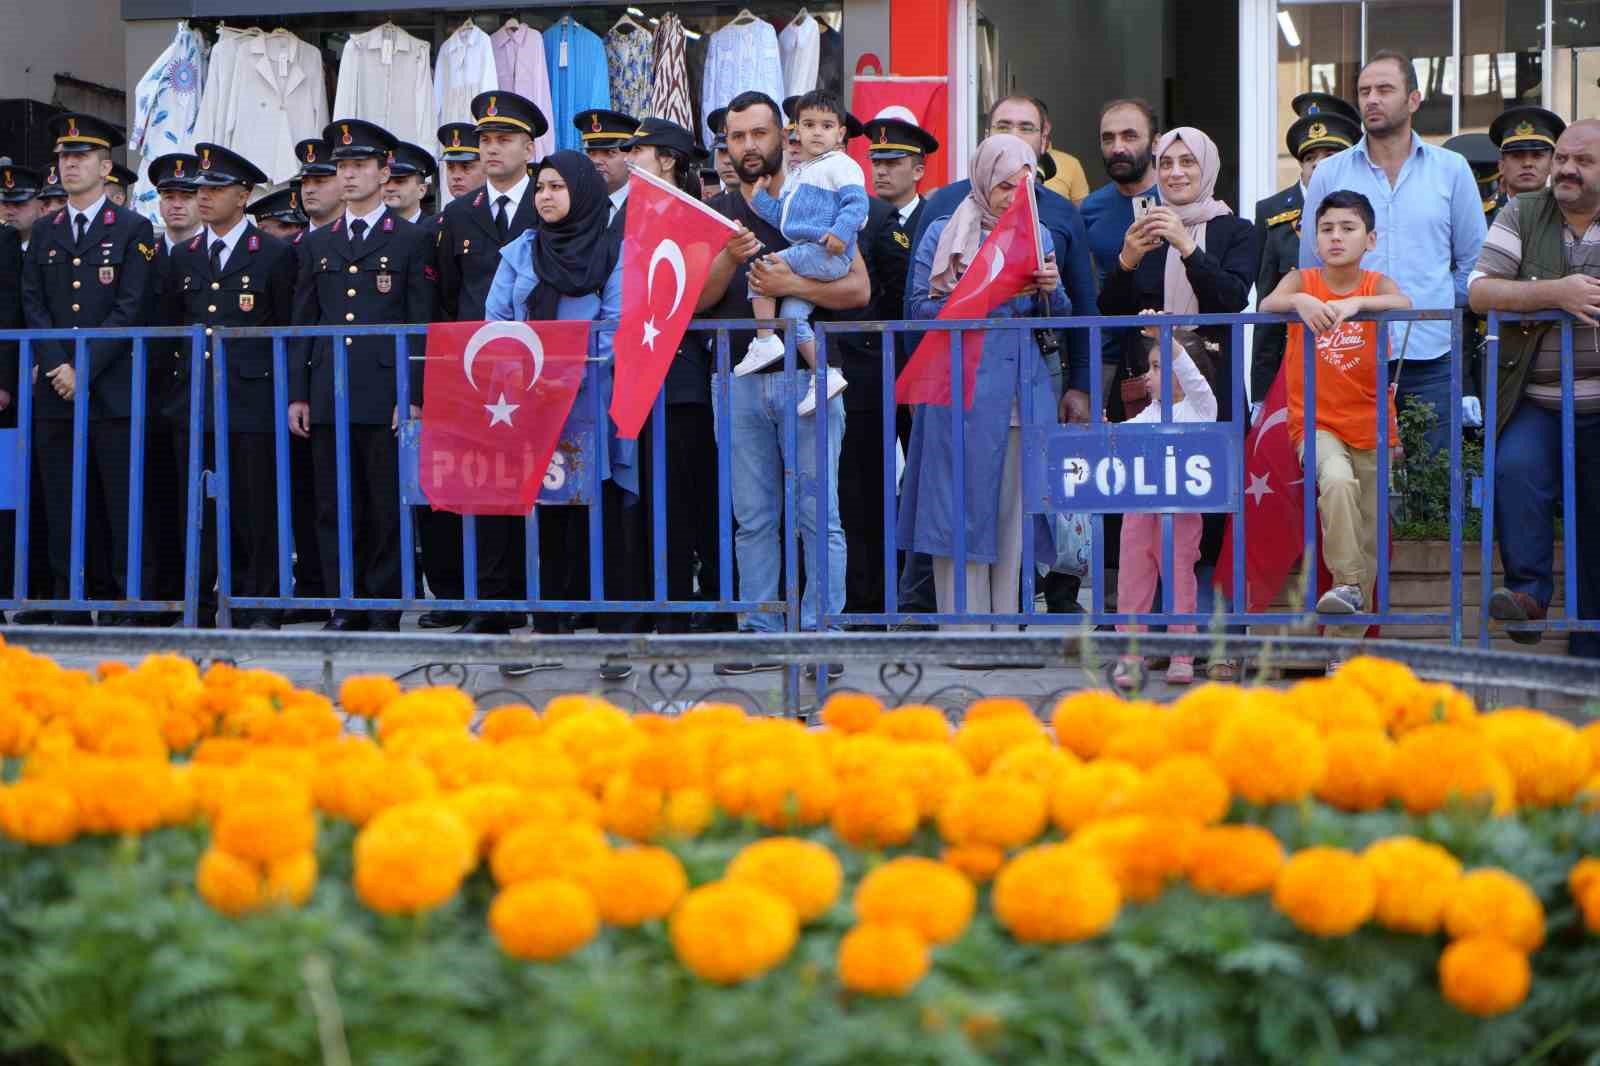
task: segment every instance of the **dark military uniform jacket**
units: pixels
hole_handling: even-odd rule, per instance
[[[865,307],[856,311],[820,311],[813,317],[819,320],[846,320],[868,321],[900,318],[900,303],[893,294],[903,293],[910,256],[893,235],[901,231],[905,249],[909,249],[910,232],[900,225],[896,209],[885,201],[871,197],[867,219],[858,237],[858,243],[871,283],[871,299]],[[882,390],[881,335],[875,333],[847,334],[831,333],[830,364],[839,366],[850,385],[843,398],[847,410],[880,410]],[[904,335],[898,335],[896,351],[898,360],[904,361]],[[925,201],[916,210],[922,211]]]
[[[170,257],[162,320],[170,325],[205,325],[205,357],[209,360],[215,351],[214,328],[286,326],[292,321],[296,270],[295,250],[289,243],[262,232],[248,220],[218,274],[212,274],[207,230],[177,246]],[[272,341],[268,339],[236,339],[223,342],[227,366],[228,426],[230,432],[271,432],[281,415],[275,402],[272,375]],[[162,412],[184,423],[188,419],[192,357],[190,345],[182,344],[168,367],[163,367]],[[214,394],[208,392],[203,407],[214,411]],[[214,388],[208,377],[203,387]]]
[[[22,252],[20,234],[12,227],[0,225],[0,330],[20,329],[23,325],[21,294]],[[0,389],[11,394],[11,402],[0,414],[0,426],[14,426],[18,395],[17,383],[19,344],[14,341],[0,341]]]
[[[107,199],[87,227],[82,242],[76,241],[70,208],[36,222],[23,269],[22,297],[26,327],[33,329],[88,328],[136,328],[148,324],[152,264],[160,247],[149,220]],[[129,418],[131,406],[131,341],[103,340],[88,344],[89,382],[78,381],[79,388],[89,386],[89,410],[91,419]],[[40,342],[32,348],[40,374],[34,384],[34,415],[39,419],[71,420],[74,403],[60,399],[45,374],[74,360],[71,342]]]
[[[439,318],[446,321],[479,321],[484,319],[486,302],[500,259],[500,248],[538,224],[533,204],[533,185],[530,181],[510,221],[506,240],[500,240],[493,216],[494,189],[489,184],[467,193],[448,204],[438,216],[440,222],[434,239],[439,283]]]
[[[434,302],[433,254],[424,230],[407,222],[386,207],[373,229],[354,245],[344,216],[300,241],[301,261],[295,292],[293,321],[297,325],[329,325],[424,324],[433,320]],[[396,339],[391,336],[351,337],[348,349],[348,414],[352,425],[390,425],[396,403],[395,365]],[[291,352],[290,402],[309,402],[312,424],[334,425],[334,337],[320,337],[301,340]],[[411,362],[411,399],[420,404],[421,358]],[[420,357],[424,350],[421,336],[408,337],[411,354]]]
[[[1303,193],[1299,182],[1257,203],[1255,221],[1261,248],[1261,257],[1256,280],[1257,304],[1271,294],[1289,272],[1297,269],[1302,223]],[[1286,340],[1286,326],[1256,326],[1254,336],[1250,388],[1251,402],[1262,402],[1276,377],[1282,362]]]

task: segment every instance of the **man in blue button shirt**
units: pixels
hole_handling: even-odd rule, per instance
[[[1359,75],[1357,97],[1365,135],[1356,145],[1324,161],[1314,173],[1306,197],[1304,217],[1312,218],[1325,195],[1341,188],[1362,193],[1371,201],[1377,214],[1376,247],[1364,256],[1362,267],[1391,276],[1417,309],[1446,309],[1467,305],[1467,282],[1487,233],[1482,206],[1470,168],[1461,155],[1423,142],[1413,131],[1412,118],[1422,100],[1412,62],[1400,53],[1382,50],[1371,57]],[[1440,321],[1391,324],[1391,359],[1404,359],[1390,373],[1398,376],[1398,403],[1402,409],[1411,397],[1432,407],[1439,416],[1424,440],[1431,451],[1448,447],[1449,422],[1451,323]],[[1318,267],[1315,227],[1303,227],[1299,260],[1301,267]]]

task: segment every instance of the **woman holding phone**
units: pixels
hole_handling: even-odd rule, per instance
[[[1246,310],[1260,256],[1256,227],[1233,213],[1214,193],[1221,167],[1219,149],[1208,135],[1193,127],[1177,127],[1158,139],[1154,151],[1161,203],[1149,206],[1127,231],[1115,265],[1107,277],[1098,302],[1102,315],[1132,315],[1154,311],[1177,315],[1236,313]],[[1136,382],[1146,374],[1148,344],[1135,329],[1124,331],[1115,384],[1108,394],[1107,418],[1120,421],[1161,399]],[[1235,403],[1233,396],[1231,330],[1225,326],[1209,326],[1196,331],[1215,372],[1211,383],[1216,399],[1216,421],[1232,420]],[[1217,514],[1205,519],[1198,565],[1201,612],[1211,610],[1210,579],[1221,546],[1225,519]],[[1235,664],[1215,663],[1211,676],[1227,680]],[[1242,437],[1246,427],[1241,419],[1238,429]]]

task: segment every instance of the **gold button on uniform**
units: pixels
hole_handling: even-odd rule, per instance
[[[220,282],[214,282],[210,285],[212,290],[220,290]]]
[[[352,264],[349,268],[348,272],[351,274],[356,274],[359,272],[359,268],[356,265]]]
[[[345,340],[347,345],[353,345],[355,342],[355,338],[351,337],[346,337]]]
[[[80,280],[74,280],[72,283],[72,289],[80,289],[82,284]]]
[[[72,265],[76,267],[81,265],[81,258],[74,257],[72,261]]]
[[[207,309],[208,313],[216,313],[217,309],[216,305],[209,305]]]
[[[209,327],[205,331],[205,335],[209,337],[213,334],[213,329]]]
[[[345,318],[347,322],[353,322],[355,319],[355,315],[353,312],[345,314]]]
[[[347,290],[347,297],[353,298],[357,295],[356,290],[352,288]]]
[[[71,305],[71,310],[75,313],[79,312],[80,308],[80,304],[75,303]]]

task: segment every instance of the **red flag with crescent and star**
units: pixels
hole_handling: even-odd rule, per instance
[[[1043,261],[1034,186],[1030,174],[977,252],[945,302],[936,319],[943,321],[981,319],[1031,285]],[[951,331],[926,332],[896,381],[896,401],[900,404],[951,404]],[[973,405],[977,372],[983,349],[983,331],[962,331],[965,409]]]
[[[419,484],[435,510],[467,515],[527,515],[532,510],[584,375],[591,322],[581,321],[432,323],[428,328],[419,457]]]
[[[708,278],[713,260],[738,230],[736,223],[663,181],[635,169],[630,177],[624,238],[621,250],[623,269],[622,309],[614,341],[615,375],[609,412],[621,439],[636,439],[655,401]]]

